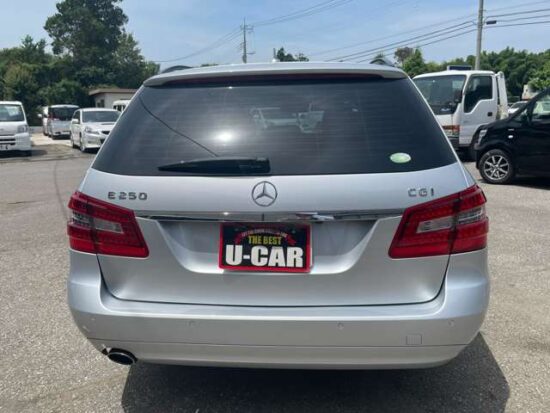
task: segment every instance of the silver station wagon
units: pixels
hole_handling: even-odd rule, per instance
[[[457,356],[478,333],[488,305],[487,239],[488,221],[485,212],[485,196],[459,161],[432,112],[411,80],[400,70],[389,66],[334,63],[276,63],[209,67],[162,74],[148,79],[127,107],[69,203],[72,214],[68,227],[71,265],[68,286],[69,303],[76,325],[94,346],[112,360],[124,364],[143,362],[197,365],[302,368],[413,368],[440,365]]]

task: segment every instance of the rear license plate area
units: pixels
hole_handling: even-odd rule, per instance
[[[226,270],[264,272],[285,272],[302,273],[309,272],[311,267],[311,229],[309,225],[295,224],[257,224],[225,223],[220,225],[219,258],[219,267]]]

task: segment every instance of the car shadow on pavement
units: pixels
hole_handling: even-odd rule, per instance
[[[30,157],[23,152],[19,151],[1,151],[0,154],[0,160],[5,159],[21,159],[28,158]],[[41,149],[37,149],[33,147],[32,150],[32,156],[40,156],[46,154],[46,151]]]
[[[287,370],[214,368],[153,365],[140,362],[130,368],[121,402],[125,412],[145,411],[164,412],[173,411],[192,412],[335,412],[396,411],[419,412],[504,412],[509,395],[509,387],[507,381],[482,336],[478,335],[468,348],[449,364],[432,369],[414,370],[367,371]]]

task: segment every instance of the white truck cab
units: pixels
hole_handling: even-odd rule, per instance
[[[122,100],[117,100],[113,102],[112,109],[116,110],[120,112],[124,112],[124,111],[130,102],[130,99],[120,99]]]
[[[16,150],[21,151],[28,156],[32,155],[31,148],[31,138],[25,112],[22,103],[18,101],[0,101],[0,151],[7,151]]]
[[[507,111],[508,107],[507,96],[504,74],[501,72],[495,73],[491,71],[473,70],[446,70],[444,71],[424,74],[414,77],[414,82],[430,106],[454,147],[458,149],[467,149],[472,150],[472,138],[479,127],[494,121],[508,116]]]

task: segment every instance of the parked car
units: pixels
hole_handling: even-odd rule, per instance
[[[490,71],[470,70],[447,70],[440,72],[423,74],[415,77],[414,82],[425,97],[452,144],[457,149],[463,150],[470,158],[475,159],[475,152],[472,138],[479,127],[499,119],[507,117],[508,102],[505,79],[502,72],[495,73]]]
[[[480,129],[476,134],[477,166],[483,179],[488,183],[497,184],[505,184],[511,182],[517,174],[524,174],[542,176],[550,176],[550,88],[540,93],[510,117],[490,124]]]
[[[508,114],[511,115],[513,114],[524,106],[529,101],[517,101],[510,106],[508,110]]]
[[[130,99],[120,99],[122,100],[117,100],[113,102],[112,108],[120,112],[124,112],[124,111],[130,102]]]
[[[71,133],[70,137],[72,147],[78,147],[83,153],[91,149],[99,149],[109,135],[120,115],[120,112],[111,109],[99,108],[84,108],[74,112],[71,122]]]
[[[218,66],[170,72],[148,79],[115,127],[68,204],[73,216],[68,225],[71,263],[68,284],[69,305],[77,326],[97,349],[114,361],[128,365],[139,359],[146,362],[224,366],[327,368],[408,368],[441,365],[456,356],[477,334],[488,306],[487,241],[488,222],[484,212],[485,196],[457,157],[424,99],[403,71],[389,66],[339,63],[280,63]],[[322,116],[318,128],[258,128],[252,108],[278,107],[285,114],[307,113],[313,103]]]
[[[74,113],[79,107],[75,105],[64,105],[52,105],[43,108],[42,113],[38,115],[42,120],[43,131],[44,135],[54,138],[61,137],[70,137],[70,130],[71,120]]]
[[[0,101],[0,151],[10,151],[15,150],[20,151],[27,156],[32,156],[31,145],[31,138],[24,108],[21,102],[17,101]]]

